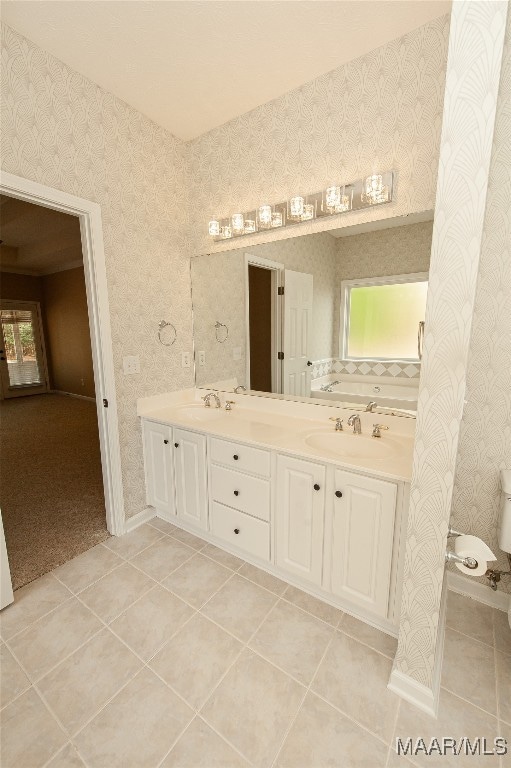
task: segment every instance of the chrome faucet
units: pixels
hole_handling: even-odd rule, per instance
[[[330,418],[330,420],[335,421],[335,431],[343,431],[343,420],[342,418],[333,416],[328,418]]]
[[[221,402],[218,396],[215,392],[210,392],[203,397],[202,398],[205,404],[205,407],[210,407],[210,402],[211,398],[214,398],[216,405],[217,408],[221,408]]]
[[[357,414],[353,414],[348,418],[347,425],[353,427],[353,433],[358,435],[362,434],[360,416]]]
[[[376,438],[380,438],[382,437],[381,432],[381,430],[389,430],[389,427],[385,425],[379,424],[373,424],[373,426],[372,437]]]
[[[233,391],[236,394],[238,394],[243,391],[244,392],[246,392],[246,387],[243,385],[239,385],[235,387]]]
[[[232,409],[232,407],[235,403],[235,401],[229,400],[227,400],[225,404],[225,410],[227,411],[231,411]]]
[[[321,386],[319,390],[327,392],[333,392],[332,387],[342,383],[341,381],[337,380],[334,381]]]
[[[374,409],[377,405],[378,404],[374,401],[370,401],[367,406],[365,410],[367,412],[374,412]]]

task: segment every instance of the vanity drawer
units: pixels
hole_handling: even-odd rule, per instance
[[[211,507],[211,532],[219,538],[263,560],[269,561],[270,543],[270,533],[269,524],[249,516],[241,512],[227,507],[214,501]]]
[[[270,481],[237,472],[217,465],[211,465],[211,495],[213,500],[235,508],[260,519],[270,521]]]
[[[260,449],[244,446],[233,442],[212,438],[210,445],[210,454],[212,462],[219,463],[233,468],[237,470],[244,471],[263,476],[269,477],[271,469],[270,452]]]

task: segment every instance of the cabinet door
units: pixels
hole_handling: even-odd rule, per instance
[[[284,456],[278,456],[277,463],[276,536],[276,561],[278,566],[312,583],[321,584],[323,551],[325,467],[314,463]]]
[[[147,504],[154,506],[163,516],[175,515],[172,456],[172,429],[168,426],[144,420],[143,426],[146,491]]]
[[[174,428],[174,458],[177,516],[195,526],[207,530],[208,524],[206,486],[206,436]]]
[[[397,486],[393,483],[366,477],[337,469],[334,474],[333,523],[331,548],[331,588],[333,592],[380,616],[387,616],[390,584],[396,504]]]

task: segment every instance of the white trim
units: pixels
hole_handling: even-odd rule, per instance
[[[490,587],[463,575],[449,571],[447,573],[447,585],[449,590],[476,600],[484,604],[506,612],[508,611],[511,603],[511,594],[499,590],[493,591]]]
[[[124,533],[128,533],[136,529],[150,520],[156,517],[156,512],[154,508],[149,506],[142,510],[138,513],[131,517],[126,521],[124,529]]]
[[[125,520],[114,368],[102,224],[101,211],[99,204],[6,172],[1,171],[0,192],[19,199],[76,216],[80,219],[83,260],[90,328],[95,386],[105,499],[107,528],[112,535],[121,535],[125,530]],[[103,399],[108,399],[108,408],[103,408]]]
[[[97,402],[95,397],[86,396],[60,390],[52,389],[47,392],[53,394],[80,399],[88,401]]]
[[[30,392],[30,389],[42,389],[41,395],[49,391],[49,374],[42,314],[40,301],[8,299],[0,299],[1,305],[12,305],[13,309],[25,306],[29,307],[35,307],[35,312],[37,316],[38,326],[36,334],[36,344],[39,344],[41,356],[41,371],[44,381],[40,386],[36,384],[24,386],[19,388],[18,394],[12,394],[8,396],[5,393],[4,382],[0,376],[0,399],[4,399],[33,394],[38,394],[38,392]],[[3,340],[1,333],[0,336]]]
[[[432,690],[428,687],[423,685],[404,673],[394,668],[392,671],[387,688],[422,711],[435,718],[437,717],[437,711],[438,703]]]

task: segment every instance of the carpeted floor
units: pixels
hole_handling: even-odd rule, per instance
[[[15,590],[108,538],[101,467],[98,429],[95,402],[51,394],[15,398],[0,402],[0,434],[1,468],[0,501],[13,586]]]

